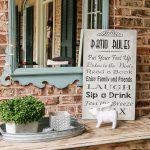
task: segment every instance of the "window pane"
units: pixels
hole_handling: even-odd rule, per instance
[[[97,11],[103,12],[102,11],[102,0],[98,0],[97,5]]]
[[[45,13],[46,17],[46,29],[45,27],[46,31],[46,39],[45,44],[46,44],[45,48],[46,46],[47,59],[52,59],[53,53],[52,55],[53,49],[52,50],[53,46],[52,48],[53,44],[53,2],[51,2],[47,4],[46,11],[46,15]]]
[[[97,1],[98,0],[92,0],[92,12],[98,11],[96,9]]]
[[[91,2],[92,12],[94,12],[94,0],[91,0]]]
[[[98,13],[97,16],[97,27],[98,29],[102,28],[102,14]]]
[[[102,0],[89,0],[88,2],[88,6],[92,6],[91,7],[87,7],[92,11],[90,12],[88,12],[88,15],[87,26],[88,24],[87,28],[89,29],[93,29],[102,28]],[[91,9],[92,7],[92,10]]]
[[[92,29],[96,29],[97,27],[97,23],[96,14],[94,14],[96,13],[92,14]]]
[[[89,0],[88,3],[88,12],[91,12],[91,0]]]
[[[88,29],[91,29],[91,14],[88,14]]]

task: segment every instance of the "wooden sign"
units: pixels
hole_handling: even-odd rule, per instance
[[[89,109],[95,107],[99,108],[103,104],[107,104],[108,102],[112,102],[113,106],[117,111],[119,120],[135,120],[135,95],[136,73],[136,49],[137,41],[136,43],[137,34],[135,30],[101,30],[91,29],[89,30],[84,30],[84,35],[83,56],[84,54],[83,61],[84,59],[83,66],[83,115],[82,113],[83,119],[93,119],[92,115],[89,113]]]

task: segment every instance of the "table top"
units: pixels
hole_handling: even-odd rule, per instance
[[[66,149],[83,147],[100,145],[109,144],[119,143],[126,142],[130,142],[140,140],[150,140],[150,116],[146,116],[144,117],[138,118],[137,120],[133,121],[118,121],[118,125],[116,129],[112,129],[110,124],[105,124],[100,127],[102,128],[96,128],[96,120],[84,120],[80,121],[84,124],[85,124],[86,130],[86,132],[81,135],[74,137],[60,140],[44,142],[34,143],[14,143],[2,140],[2,136],[0,139],[0,150],[39,150],[55,150]]]

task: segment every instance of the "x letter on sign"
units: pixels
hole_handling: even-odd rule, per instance
[[[120,108],[121,112],[120,111],[120,116],[121,114],[126,115],[125,110],[127,108]]]

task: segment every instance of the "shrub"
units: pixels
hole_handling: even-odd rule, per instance
[[[45,112],[45,108],[43,103],[42,102],[37,100],[35,97],[29,96],[22,96],[24,97],[19,97],[12,99],[4,101],[0,103],[0,117],[3,121],[11,123],[12,122],[18,124],[25,124],[30,122],[37,121],[44,116]]]

